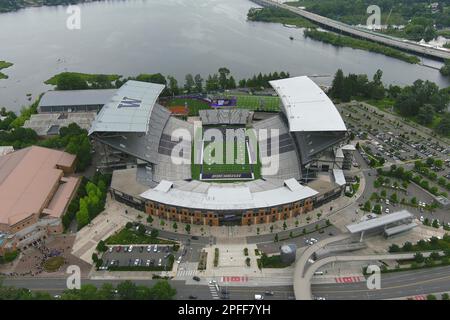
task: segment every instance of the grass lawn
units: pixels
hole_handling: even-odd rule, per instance
[[[263,254],[260,259],[257,260],[259,268],[284,268],[290,266],[290,264],[283,263],[281,260],[281,256],[279,255],[275,255],[268,257],[267,255]]]
[[[54,272],[58,270],[63,265],[65,261],[64,257],[60,256],[56,256],[58,257],[52,257],[48,259],[45,261],[43,266],[45,271],[50,272]]]
[[[106,239],[106,244],[111,245],[117,245],[140,244],[175,244],[175,242],[167,240],[152,237],[146,234],[141,234],[133,229],[128,229],[124,228],[124,229]]]
[[[237,107],[252,110],[277,112],[279,111],[280,101],[279,97],[269,96],[242,95],[228,95],[228,97],[237,97]]]
[[[210,109],[212,109],[211,108],[207,102],[196,99],[191,99],[175,98],[170,101],[168,105],[169,107],[174,106],[185,106],[185,103],[186,104],[189,110],[189,116],[198,116],[199,112],[199,110]]]

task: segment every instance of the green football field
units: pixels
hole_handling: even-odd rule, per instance
[[[226,164],[226,150],[227,142],[222,143],[220,144],[218,143],[215,148],[211,150],[211,152],[208,151],[210,143],[205,143],[204,148],[203,169],[203,173],[208,174],[217,174],[240,173],[251,173],[251,165],[249,164],[249,160],[248,153],[246,144],[242,148],[239,152],[243,155],[243,163],[236,163],[238,157],[238,150],[241,146],[236,143],[229,141],[228,143],[233,144],[233,158],[235,163],[231,164]],[[218,148],[222,148],[223,152],[223,158],[222,163],[212,163],[212,159],[216,156],[215,151]]]

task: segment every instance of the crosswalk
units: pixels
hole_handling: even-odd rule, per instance
[[[208,283],[208,287],[213,299],[216,300],[221,298],[219,296],[215,285],[210,283],[209,285]]]
[[[178,270],[177,273],[177,277],[189,277],[194,276],[198,273],[197,272],[196,270]]]
[[[348,276],[346,277],[336,277],[335,280],[336,283],[350,283],[361,282],[365,280],[365,278],[361,276]]]
[[[180,279],[186,279],[191,278],[196,275],[197,275],[198,270],[197,272],[198,263],[196,263],[184,262],[180,264],[177,270],[177,274],[176,277]]]

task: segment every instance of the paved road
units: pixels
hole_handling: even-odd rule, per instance
[[[450,52],[433,48],[422,46],[413,42],[374,32],[364,29],[354,27],[338,21],[334,20],[294,7],[268,0],[251,0],[262,6],[275,6],[286,9],[314,22],[326,27],[361,38],[384,44],[393,47],[418,54],[429,56],[441,60],[450,58]]]
[[[54,278],[50,279],[40,278],[21,278],[19,279],[5,279],[2,283],[6,286],[10,286],[26,288],[36,291],[46,291],[53,295],[60,294],[66,289],[66,278]],[[207,285],[186,285],[185,281],[170,281],[171,285],[176,288],[177,292],[176,299],[178,300],[189,299],[189,295],[194,295],[200,300],[210,300],[213,298],[210,290]],[[263,294],[267,288],[257,287],[224,287],[229,293],[229,298],[233,300],[253,300],[255,294]],[[265,297],[266,300],[284,300],[293,297],[293,290],[292,286],[277,286],[268,288],[275,293],[274,295]],[[119,280],[93,280],[83,279],[81,284],[92,284],[98,287],[105,283],[109,283],[116,285],[123,281]],[[150,286],[156,283],[157,280],[131,280],[138,285],[145,285]]]
[[[297,262],[294,277],[294,286],[296,299],[303,300],[309,300],[312,298],[311,283],[311,279],[316,271],[321,267],[327,264],[335,262],[356,261],[372,261],[395,260],[408,260],[414,258],[415,253],[400,253],[396,254],[389,254],[367,255],[360,255],[362,256],[352,255],[331,256],[316,261],[306,272],[302,278],[300,275],[301,269],[300,258]],[[422,256],[428,257],[431,252],[424,252]],[[303,262],[306,256],[306,254],[303,258]]]
[[[450,292],[450,266],[445,267],[438,267],[421,270],[382,274],[381,277],[381,290],[368,290],[365,282],[352,283],[346,284],[320,284],[312,285],[312,292],[314,296],[323,297],[327,299],[342,299],[355,300],[368,299],[372,300],[379,299],[391,299],[403,297],[408,297],[416,295],[424,295],[433,293],[446,292]]]

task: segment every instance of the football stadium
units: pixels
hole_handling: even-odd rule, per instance
[[[346,184],[345,171],[353,157],[353,149],[345,147],[347,129],[337,109],[321,88],[306,76],[270,81],[274,96],[233,95],[229,93],[222,96],[180,96],[171,98],[159,97],[165,86],[158,84],[134,81],[127,81],[101,109],[92,124],[89,133],[101,155],[99,170],[112,173],[111,194],[117,200],[146,213],[170,220],[194,224],[217,225],[245,225],[267,223],[285,219],[305,213],[343,194]]]

